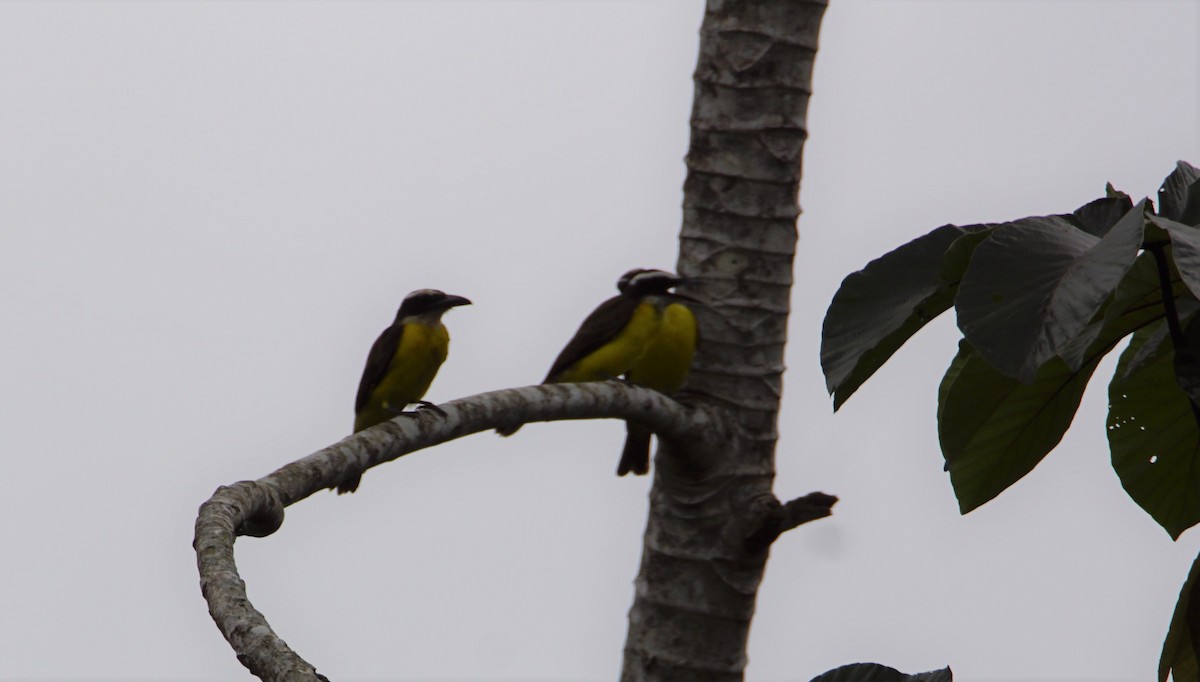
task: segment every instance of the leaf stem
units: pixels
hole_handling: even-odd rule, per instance
[[[1187,347],[1187,342],[1182,329],[1174,296],[1173,289],[1166,257],[1164,244],[1160,242],[1147,245],[1147,249],[1152,253],[1155,259],[1163,300],[1165,315],[1173,345],[1177,352]]]
[[[1175,366],[1176,380],[1188,398],[1188,402],[1195,422],[1200,426],[1200,406],[1192,396],[1193,393],[1185,383],[1180,380],[1179,371],[1179,361],[1181,354],[1185,357],[1191,357],[1193,353],[1189,346],[1181,325],[1172,286],[1164,245],[1159,243],[1151,245],[1148,249],[1154,256],[1156,264],[1163,297],[1164,311],[1175,354],[1176,362]]]

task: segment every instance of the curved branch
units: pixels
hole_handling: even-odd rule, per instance
[[[710,409],[688,407],[651,390],[611,381],[577,384],[553,384],[495,391],[447,402],[436,409],[405,414],[361,432],[285,466],[260,479],[221,487],[199,508],[193,546],[196,552],[202,592],[214,620],[244,666],[263,680],[322,680],[326,679],[284,643],[249,601],[234,558],[233,543],[238,535],[261,537],[271,534],[282,525],[285,508],[321,490],[335,485],[347,476],[421,449],[482,431],[524,422],[617,417],[640,421],[666,440],[685,443],[690,453],[711,453],[726,429]]]

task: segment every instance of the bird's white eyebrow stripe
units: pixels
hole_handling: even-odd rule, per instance
[[[445,293],[439,290],[433,289],[419,289],[411,292],[406,296],[404,300],[408,300],[425,297],[441,297],[445,296]]]
[[[661,279],[675,279],[674,275],[665,271],[659,270],[645,270],[633,276],[630,280],[631,283],[641,281],[651,281]]]

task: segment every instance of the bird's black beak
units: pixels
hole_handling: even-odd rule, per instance
[[[448,309],[454,307],[473,304],[470,300],[464,297],[455,295],[446,295],[442,303],[443,308]]]
[[[695,283],[697,280],[680,276],[679,276],[674,279],[674,282],[671,287],[676,288],[680,286],[684,286]],[[703,301],[687,295],[676,292],[671,293],[671,297],[697,303],[703,304]]]

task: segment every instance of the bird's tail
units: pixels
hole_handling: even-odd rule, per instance
[[[637,475],[645,475],[649,472],[651,430],[639,424],[632,422],[626,422],[627,436],[620,461],[617,470],[617,475],[622,476],[631,472]]]

